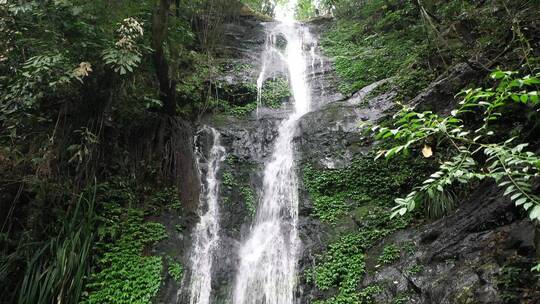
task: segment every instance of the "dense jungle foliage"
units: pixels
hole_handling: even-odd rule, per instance
[[[205,0],[199,1],[0,1],[0,196],[2,216],[0,275],[1,303],[79,303],[147,303],[154,297],[160,286],[163,264],[168,265],[169,273],[179,283],[183,268],[173,257],[148,255],[145,248],[167,236],[164,225],[147,219],[160,215],[165,209],[179,214],[182,206],[178,194],[181,173],[173,166],[179,162],[174,152],[176,146],[186,144],[179,140],[177,120],[193,120],[206,111],[227,111],[232,107],[225,103],[216,104],[211,93],[222,65],[218,49],[223,22],[233,22],[242,15],[257,14],[236,1]],[[277,90],[278,99],[285,93]]]
[[[268,0],[144,0],[140,1],[120,0],[0,0],[0,271],[0,303],[152,303],[164,278],[173,278],[180,287],[184,268],[176,254],[157,255],[150,248],[185,226],[168,227],[159,221],[164,213],[184,216],[191,207],[186,164],[192,161],[181,156],[190,130],[187,123],[211,112],[243,118],[257,107],[256,83],[245,84],[246,99],[228,99],[215,95],[221,88],[220,77],[243,67],[228,67],[226,50],[220,49],[224,23],[233,23],[242,18],[269,19],[277,2]],[[296,14],[298,19],[328,26],[320,44],[332,59],[339,77],[339,91],[347,96],[376,81],[389,79],[371,94],[395,91],[402,106],[394,117],[376,126],[365,126],[374,139],[382,141],[378,160],[375,152],[357,159],[346,169],[324,170],[305,163],[301,169],[304,183],[314,204],[313,216],[326,225],[337,226],[349,215],[363,222],[362,233],[336,233],[316,264],[299,279],[334,294],[315,303],[373,303],[373,296],[384,287],[375,285],[359,290],[357,285],[367,270],[365,252],[390,233],[428,219],[444,216],[456,206],[462,195],[485,180],[494,180],[508,197],[533,220],[540,220],[538,189],[540,134],[538,89],[540,85],[540,3],[535,0],[422,0],[299,0]],[[459,103],[439,114],[414,108],[415,97],[459,63],[465,63],[480,74],[454,93]],[[512,292],[506,302],[518,304],[526,290],[519,286],[539,283],[519,276],[522,271],[540,270],[540,264],[531,264],[527,270],[508,268],[501,278],[501,286]],[[230,193],[243,197],[247,214],[252,216],[256,209],[253,189],[233,173],[223,172],[222,183]],[[287,81],[278,78],[266,83],[262,103],[275,108],[291,95]],[[390,264],[415,250],[411,244],[396,244],[385,247],[376,259],[377,264]],[[408,270],[412,274],[423,272],[421,264]],[[393,303],[406,303],[406,294]]]

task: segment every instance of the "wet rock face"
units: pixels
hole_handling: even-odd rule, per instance
[[[500,196],[500,192],[495,186],[484,184],[479,190],[475,191],[469,199],[452,214],[435,222],[397,232],[369,251],[368,256],[377,257],[386,244],[410,244],[411,249],[392,265],[377,267],[377,260],[368,260],[367,265],[368,271],[361,284],[360,288],[375,284],[382,285],[384,292],[376,296],[376,302],[386,303],[400,294],[407,294],[413,303],[504,303],[499,285],[501,272],[508,263],[517,263],[532,264],[534,252],[533,233],[533,225],[519,213],[510,201]]]
[[[265,41],[264,27],[262,26],[260,21],[253,18],[240,18],[233,23],[228,23],[223,25],[224,29],[224,35],[222,44],[217,48],[219,51],[218,56],[248,63],[259,62],[260,60],[260,54],[264,45]]]
[[[391,303],[398,295],[409,295],[411,303],[457,303],[502,303],[501,292],[497,279],[505,265],[512,260],[530,263],[532,254],[532,226],[517,213],[508,201],[501,199],[495,188],[486,184],[477,191],[452,214],[440,220],[395,232],[367,253],[367,272],[358,289],[377,284],[383,287],[383,292],[377,295],[375,303]],[[356,157],[372,150],[372,141],[362,133],[367,122],[376,122],[390,114],[394,105],[395,91],[367,98],[376,85],[368,87],[347,98],[337,92],[337,80],[330,60],[319,52],[311,64],[308,78],[312,92],[312,110],[299,121],[295,137],[300,193],[299,226],[302,248],[299,259],[298,273],[301,278],[304,271],[313,267],[317,256],[326,250],[332,230],[354,232],[361,228],[353,220],[343,223],[343,227],[329,227],[313,217],[313,203],[301,181],[301,166],[306,162],[321,168],[344,168]],[[220,248],[213,264],[213,303],[230,303],[238,259],[238,250],[242,239],[249,230],[258,198],[264,164],[268,161],[279,123],[290,114],[291,103],[285,103],[278,109],[262,108],[246,117],[210,115],[201,120],[200,124],[209,124],[218,129],[228,155],[219,175],[221,179],[221,237]],[[261,67],[261,53],[264,47],[266,34],[260,22],[248,19],[227,26],[224,52],[233,66],[244,64],[244,68],[226,73],[223,80],[231,86],[243,83],[255,84]],[[412,102],[421,108],[444,112],[451,107],[455,92],[478,76],[477,72],[461,64],[433,83]],[[414,250],[402,254],[397,262],[389,265],[377,266],[377,258],[386,244],[414,244]],[[314,298],[321,299],[330,297],[332,292],[322,292],[300,279],[298,290],[299,303],[310,303]],[[323,22],[310,25],[313,35],[318,35],[327,25]]]
[[[466,63],[462,63],[456,65],[448,70],[447,72],[432,83],[422,92],[418,96],[411,100],[411,104],[416,106],[419,112],[428,110],[439,113],[449,114],[456,104],[454,96],[461,90],[479,81],[486,73],[475,69]]]

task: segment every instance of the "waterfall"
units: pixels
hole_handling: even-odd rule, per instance
[[[270,159],[265,165],[261,195],[256,216],[249,232],[239,251],[240,262],[237,271],[233,297],[233,304],[293,304],[295,300],[297,258],[300,245],[297,228],[298,218],[298,192],[295,168],[293,139],[299,118],[309,111],[311,98],[306,76],[307,60],[309,53],[304,51],[304,42],[309,37],[307,28],[294,22],[291,13],[296,5],[295,1],[290,1],[291,7],[278,7],[277,14],[281,20],[272,30],[277,31],[287,39],[284,59],[287,65],[294,103],[294,109],[287,119],[281,122]],[[266,64],[263,69],[267,69]]]
[[[193,247],[190,255],[191,269],[191,273],[189,285],[189,290],[190,294],[189,299],[190,304],[210,304],[212,269],[212,264],[215,251],[218,247],[219,243],[219,182],[217,176],[220,166],[226,157],[225,149],[220,143],[220,135],[218,131],[207,126],[200,129],[195,138],[196,154],[196,160],[197,166],[201,180],[201,188],[199,208],[200,221],[195,227],[193,233]],[[213,142],[207,159],[197,142],[200,134],[207,132],[211,134]],[[201,169],[203,162],[206,162],[206,174],[203,182],[203,173]]]

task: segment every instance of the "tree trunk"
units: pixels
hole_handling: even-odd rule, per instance
[[[166,114],[171,115],[176,115],[176,81],[171,78],[170,71],[170,67],[164,52],[164,44],[166,43],[170,9],[172,0],[158,0],[158,4],[153,14],[152,33],[152,48],[154,49],[153,58],[159,83],[160,99],[163,103],[163,109]]]

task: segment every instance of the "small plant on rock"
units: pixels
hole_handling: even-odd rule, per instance
[[[387,245],[389,246],[385,246],[381,254],[378,259],[378,263],[381,264],[389,264],[394,262],[399,259],[400,255],[400,249],[395,245]]]

